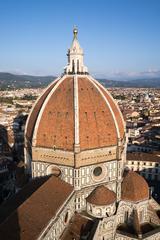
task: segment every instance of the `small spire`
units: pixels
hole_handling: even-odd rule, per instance
[[[74,36],[74,40],[76,37],[77,39],[78,29],[75,25],[73,31]]]

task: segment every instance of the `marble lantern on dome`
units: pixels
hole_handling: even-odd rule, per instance
[[[88,68],[84,65],[83,60],[83,49],[81,48],[77,38],[78,30],[79,29],[75,28],[74,27],[73,32],[74,35],[71,47],[68,51],[67,55],[68,57],[68,64],[65,68],[64,72],[66,73],[64,74],[88,74]]]

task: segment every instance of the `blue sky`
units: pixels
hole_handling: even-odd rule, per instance
[[[60,74],[67,62],[66,53],[71,44],[72,38],[72,30],[74,25],[78,25],[79,33],[78,38],[85,53],[85,63],[93,75],[103,77],[108,77],[114,79],[122,79],[151,76],[152,77],[160,76],[160,0],[81,0],[77,1],[73,0],[0,0],[0,71],[5,71],[41,75],[49,74],[54,75]]]

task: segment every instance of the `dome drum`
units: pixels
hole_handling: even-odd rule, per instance
[[[118,160],[117,154],[118,150],[118,146],[114,146],[110,147],[107,147],[99,149],[94,149],[82,151],[78,153],[74,154],[74,152],[70,151],[66,151],[57,149],[41,147],[32,147],[32,160],[34,161],[47,162],[53,164],[59,164],[73,167],[77,168],[90,165],[93,163],[98,162],[99,164],[103,163],[107,161],[111,161],[116,159]],[[95,177],[95,180],[100,180],[102,175],[98,177]]]
[[[98,218],[109,217],[113,215],[115,213],[116,209],[116,204],[115,202],[111,204],[106,206],[106,205],[99,206],[91,203],[87,202],[87,213],[92,216]]]

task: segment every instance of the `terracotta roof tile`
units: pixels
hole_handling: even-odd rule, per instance
[[[144,178],[135,172],[131,171],[129,171],[124,178],[122,182],[122,191],[121,196],[122,200],[130,201],[134,202],[141,201],[145,200],[149,198],[149,188],[147,183]]]
[[[39,235],[46,226],[50,220],[54,217],[56,213],[60,208],[73,191],[73,187],[60,179],[56,177],[52,176],[35,192],[20,206],[11,214],[9,218],[0,225],[0,239],[7,240],[31,240],[37,239]],[[9,231],[6,230],[9,229]]]
[[[51,96],[45,108],[41,118],[37,133],[37,141],[36,145],[42,147],[53,148],[54,146],[59,149],[69,150],[73,150],[74,136],[74,118],[73,111],[74,113],[73,104],[73,77],[69,77],[71,78],[66,78],[59,86]]]
[[[87,198],[86,201],[92,204],[99,205],[109,205],[115,202],[116,200],[116,193],[110,190],[106,187],[103,185],[96,187]]]
[[[28,198],[46,181],[47,181],[49,177],[47,176],[39,178],[35,179],[34,179],[28,183],[17,193],[7,200],[2,204],[0,206],[0,224],[17,208]]]
[[[53,93],[51,95],[51,91],[55,85],[54,84],[50,86],[38,101],[33,110],[30,116],[26,127],[27,131],[27,138],[31,138],[39,115],[39,124],[36,132],[36,146],[40,147],[53,148],[72,151],[75,142],[74,135],[75,128],[74,125],[74,85],[73,76],[69,77],[64,77],[64,79]],[[110,110],[100,92],[93,81],[90,81],[88,77],[78,77],[79,115],[79,127],[80,149],[84,150],[105,147],[117,145],[117,138],[118,140],[117,132],[114,120]],[[124,133],[124,129],[119,110],[111,96],[105,92],[102,88],[98,86],[104,94],[112,109],[117,120],[121,137]],[[43,112],[39,110],[45,105]],[[47,99],[48,93],[50,95]]]
[[[27,126],[26,127],[26,135],[29,140],[31,140],[32,135],[34,130],[35,123],[40,110],[47,96],[54,86],[55,86],[56,82],[55,80],[44,92],[39,98],[36,103],[34,107],[34,112],[33,110],[29,117]]]
[[[105,96],[109,103],[113,111],[116,118],[120,133],[120,137],[123,138],[124,136],[124,127],[122,118],[119,112],[118,107],[116,104],[114,98],[113,100],[113,96],[112,98],[108,92],[107,94],[107,90],[106,92],[101,86],[100,88],[101,90]]]
[[[113,118],[109,109],[105,102],[105,101],[99,92],[93,84],[86,78],[80,78],[78,79],[79,85],[79,119],[80,125],[79,123],[80,141],[80,146],[82,150],[95,148],[99,148],[114,145],[118,144],[117,143],[117,136],[116,129]]]
[[[160,156],[155,155],[157,154],[148,153],[140,152],[137,152],[133,153],[127,153],[127,160],[130,161],[146,161],[144,162],[148,161],[151,162],[155,162],[159,163],[160,161]]]

